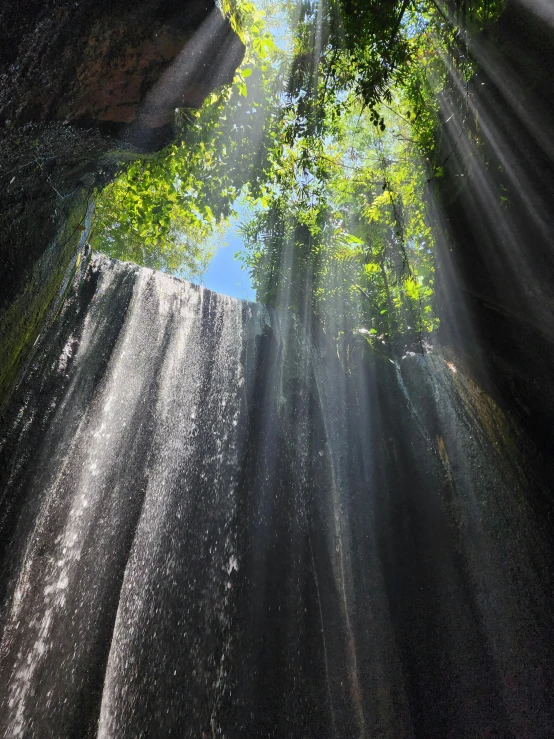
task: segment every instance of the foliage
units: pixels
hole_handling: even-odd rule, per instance
[[[347,337],[353,331],[364,336],[373,347],[422,344],[424,335],[438,327],[433,301],[434,277],[434,235],[426,210],[430,183],[443,177],[444,169],[440,100],[473,75],[476,68],[467,51],[467,28],[480,31],[495,20],[503,8],[501,0],[476,0],[464,2],[379,3],[346,1],[302,4],[295,36],[290,78],[280,113],[279,145],[273,150],[262,188],[249,189],[255,214],[243,230],[247,248],[241,259],[250,269],[259,299],[316,318],[335,336]]]
[[[448,94],[458,94],[476,69],[467,51],[467,29],[483,30],[500,14],[503,0],[299,0],[265,1],[265,11],[249,0],[221,0],[224,9],[247,46],[247,56],[231,87],[212,94],[201,109],[179,114],[180,141],[158,156],[133,165],[100,195],[97,206],[97,245],[115,255],[171,271],[200,274],[210,254],[202,245],[225,226],[239,197],[251,204],[251,214],[242,227],[246,247],[239,256],[250,271],[259,300],[296,311],[306,321],[316,320],[331,334],[347,342],[355,333],[380,350],[419,343],[439,324],[433,308],[434,264],[433,231],[426,212],[430,184],[444,175],[440,100]],[[291,30],[287,37],[281,29],[285,17]],[[272,31],[281,37],[276,45]]]
[[[386,109],[380,110],[381,119],[386,122],[384,129],[372,126],[369,111],[355,112],[353,108],[343,119],[332,140],[302,139],[286,149],[274,172],[272,183],[257,202],[261,207],[243,230],[248,251],[241,256],[251,271],[259,299],[303,313],[307,310],[306,293],[310,296],[309,310],[331,331],[363,328],[369,340],[376,336],[382,342],[404,333],[417,342],[423,331],[431,331],[438,324],[431,308],[434,272],[432,232],[426,219],[424,199],[427,172],[411,143],[406,141],[410,125],[406,120]]]
[[[423,104],[416,108],[405,89],[418,86],[415,67],[406,59],[420,53],[421,33],[415,41],[398,22],[399,3],[395,4],[396,14],[384,6],[369,33],[369,4],[359,4],[362,22],[351,26],[340,45],[326,42],[315,66],[318,31],[306,5],[298,27],[291,73],[276,127],[281,133],[271,152],[261,187],[249,187],[249,196],[255,207],[253,216],[243,229],[246,247],[240,258],[250,270],[259,299],[316,319],[335,336],[359,333],[373,344],[403,337],[405,343],[421,342],[423,331],[432,331],[437,324],[432,305],[434,271],[432,234],[425,213],[425,191],[429,172],[420,158],[435,122],[428,104],[431,94],[425,87]],[[385,72],[367,88],[371,66],[386,57]],[[403,40],[389,58],[381,42],[398,34]],[[357,66],[354,57],[359,46],[364,45],[363,60]],[[396,90],[387,87],[396,74]],[[364,43],[373,33],[379,42]],[[337,33],[329,22],[329,38]],[[401,74],[404,81],[404,90],[397,84]]]
[[[107,252],[111,256],[168,272],[179,272],[193,279],[201,275],[211,256],[210,249],[204,246],[214,220],[209,213],[186,207],[174,186],[175,172],[175,155],[171,151],[165,157],[154,162],[137,162],[112,183],[106,187],[96,202],[95,221],[91,240],[94,248]]]

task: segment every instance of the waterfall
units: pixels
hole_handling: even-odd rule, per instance
[[[547,696],[552,677],[551,647],[547,636],[548,552],[531,510],[523,509],[523,446],[494,402],[466,377],[462,366],[444,354],[405,357],[400,368],[378,359],[348,377],[334,356],[289,314],[225,297],[173,277],[96,256],[83,264],[59,317],[43,335],[6,416],[1,439],[2,627],[0,678],[0,728],[5,737],[310,737],[408,737],[455,736],[546,737],[554,719]]]
[[[87,735],[110,736],[165,735],[220,736],[223,717],[234,721],[232,735],[250,722],[268,732],[281,696],[263,695],[263,684],[280,681],[292,714],[281,721],[302,722],[302,685],[322,667],[321,605],[306,604],[315,585],[314,542],[309,542],[308,512],[312,401],[304,395],[310,355],[291,319],[165,275],[96,257],[77,281],[63,312],[38,349],[12,426],[3,441],[3,455],[9,466],[3,498],[4,528],[11,540],[2,586],[7,606],[3,621],[1,689],[3,730],[6,736]],[[326,685],[321,688],[321,732],[329,696]],[[317,608],[318,629],[309,634],[310,608]],[[259,691],[257,712],[251,716],[252,691]]]

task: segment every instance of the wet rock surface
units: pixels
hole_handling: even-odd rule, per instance
[[[467,89],[460,89],[442,99],[444,122],[454,113],[449,124],[444,123],[439,161],[444,164],[444,177],[431,183],[436,200],[437,234],[436,289],[438,313],[441,319],[441,341],[462,355],[472,376],[493,395],[499,404],[510,412],[542,452],[542,463],[554,488],[551,421],[554,411],[554,395],[550,387],[554,356],[554,253],[552,249],[554,234],[554,146],[554,81],[550,70],[554,63],[554,28],[541,17],[547,6],[509,0],[498,22],[481,35],[470,38],[469,51],[479,66]],[[458,124],[464,119],[462,135]]]

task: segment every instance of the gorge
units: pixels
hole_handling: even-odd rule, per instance
[[[40,10],[30,2],[20,24],[6,24],[5,65],[17,66],[38,12],[44,28],[61,18],[59,37],[83,67],[64,96],[41,108],[31,72],[4,91],[2,258],[0,474],[0,733],[6,737],[275,737],[279,739],[501,737],[544,739],[554,734],[553,574],[552,355],[552,82],[548,73],[554,29],[531,3],[508,2],[491,41],[486,32],[471,37],[478,70],[460,93],[465,117],[458,115],[456,88],[438,95],[442,137],[437,145],[440,167],[424,174],[436,236],[433,297],[421,292],[409,303],[411,284],[427,285],[427,266],[391,281],[375,251],[361,260],[368,281],[341,292],[341,282],[328,268],[306,223],[296,224],[291,239],[275,237],[287,217],[273,205],[252,270],[263,302],[248,303],[167,274],[90,250],[93,195],[139,156],[148,161],[172,138],[172,108],[198,106],[220,84],[230,84],[245,50],[234,29],[209,2],[92,4],[84,10],[56,0]],[[387,308],[349,318],[350,294],[380,300],[370,286],[383,273]],[[146,37],[171,28],[171,54],[145,64]],[[185,71],[204,29],[211,43],[200,74]],[[338,263],[350,265],[366,231],[341,242]],[[387,160],[382,203],[395,212],[392,163]],[[413,318],[427,299],[440,320],[427,330]],[[391,237],[405,254],[414,246],[397,231]],[[113,34],[128,27],[132,43],[120,47]],[[88,41],[91,26],[106,41],[101,51]],[[141,90],[132,106],[121,90]],[[32,160],[23,182],[10,181]],[[265,199],[282,195],[275,185],[264,192]],[[134,81],[118,87],[122,68]],[[156,87],[170,68],[172,83]],[[37,58],[45,83],[49,66]]]

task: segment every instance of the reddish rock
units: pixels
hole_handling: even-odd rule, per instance
[[[102,0],[69,3],[58,0],[50,3],[25,3],[20,14],[13,5],[0,10],[0,40],[4,35],[4,50],[0,55],[0,121],[11,125],[57,121],[87,126],[102,124],[130,124],[143,114],[143,102],[148,98],[145,125],[161,126],[168,122],[175,107],[197,107],[215,87],[231,81],[244,53],[244,47],[214,4],[206,0],[190,0],[180,3],[155,0],[109,3]]]

